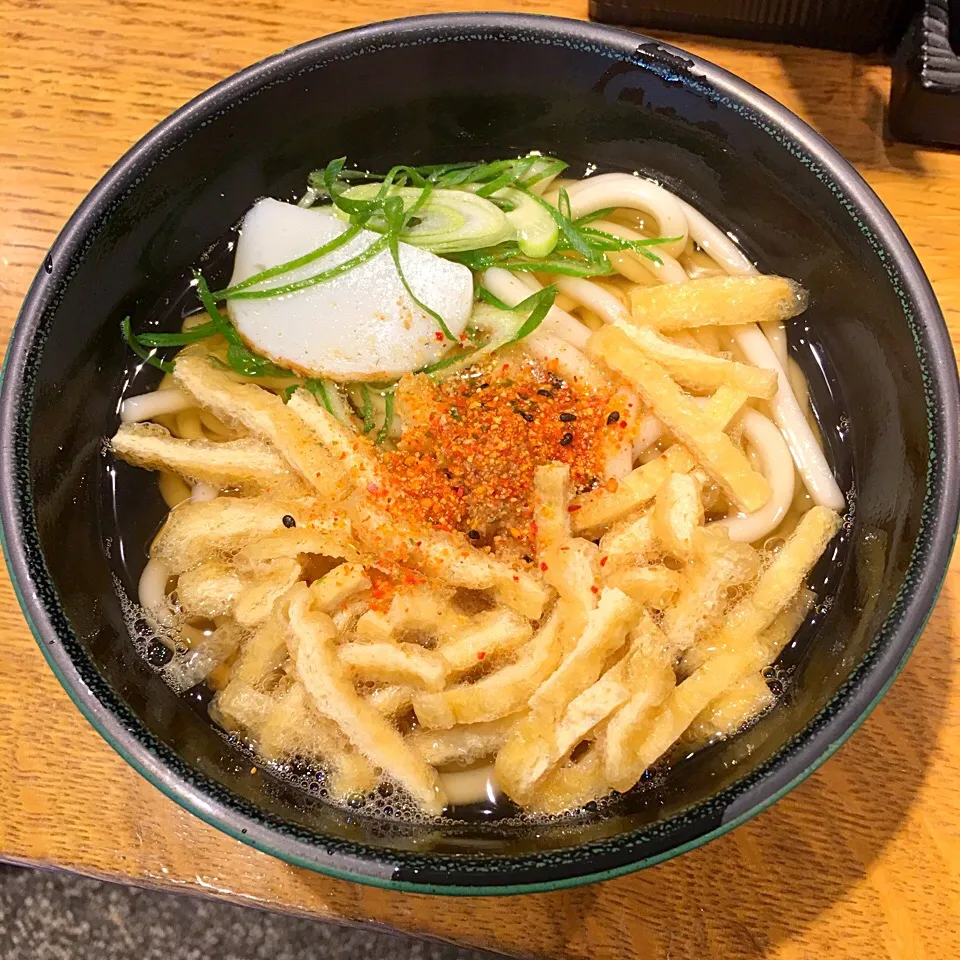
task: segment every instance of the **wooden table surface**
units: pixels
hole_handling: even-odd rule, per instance
[[[313,875],[243,846],[187,814],[130,769],[85,722],[56,682],[30,636],[5,576],[0,589],[0,857],[349,922],[373,923],[527,957],[667,960],[730,958],[946,958],[960,955],[960,658],[960,567],[956,562],[922,641],[900,679],[860,731],[825,767],[766,813],[706,847],[634,876],[572,891],[507,899],[452,899],[396,894]],[[5,342],[34,272],[67,216],[113,161],[168,113],[212,83],[274,51],[324,33],[379,19],[469,6],[440,0],[0,0],[0,341]],[[960,155],[885,143],[881,132],[889,78],[885,66],[844,54],[676,36],[675,41],[750,80],[808,120],[858,166],[902,225],[934,284],[957,343],[960,328]],[[490,7],[583,17],[587,0],[519,0]]]

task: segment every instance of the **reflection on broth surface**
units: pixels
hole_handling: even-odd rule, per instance
[[[169,516],[153,540],[128,619],[141,650],[177,691],[207,685],[210,717],[263,763],[335,802],[385,818],[557,816],[590,807],[715,739],[732,736],[773,705],[787,678],[769,669],[816,607],[808,575],[838,533],[846,504],[825,455],[806,380],[787,348],[787,325],[807,308],[807,293],[790,279],[762,275],[731,240],[694,208],[650,181],[618,172],[565,180],[563,162],[535,154],[503,161],[394,169],[383,178],[334,163],[313,174],[298,206],[265,199],[254,205],[239,233],[230,284],[215,291],[200,272],[170,309],[180,310],[181,332],[123,330],[130,348],[164,375],[154,393],[128,388],[111,452],[132,465],[156,471]],[[122,563],[144,547],[121,528]],[[211,262],[230,264],[233,240]]]

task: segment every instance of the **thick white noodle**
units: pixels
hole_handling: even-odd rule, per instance
[[[453,805],[462,805],[487,801],[495,802],[500,792],[495,776],[493,763],[469,770],[459,770],[440,772],[439,778],[449,803]]]
[[[173,616],[166,592],[166,585],[169,579],[170,573],[169,569],[158,561],[151,558],[147,563],[141,575],[138,585],[138,598],[141,606],[144,610],[148,620],[153,621],[153,626],[171,627],[173,623]]]
[[[228,629],[216,629],[211,633],[197,639],[187,652],[177,654],[162,670],[165,680],[179,692],[185,692],[204,680],[235,651],[239,643],[240,635],[238,630]]]
[[[657,248],[677,257],[685,248],[689,232],[686,216],[678,198],[653,182],[625,173],[608,173],[582,180],[567,187],[570,203],[570,213],[573,220],[601,209],[624,207],[648,213],[656,218],[660,236],[675,239],[672,243],[665,244]],[[545,198],[555,205],[559,202],[559,191],[553,191]]]
[[[759,271],[742,252],[733,240],[695,208],[683,200],[679,200],[688,220],[691,236],[699,245],[728,275],[741,276],[757,276]],[[787,360],[787,335],[784,323],[769,322],[761,325],[762,330],[770,342],[781,364],[785,367]]]
[[[793,500],[795,489],[795,473],[794,464],[785,440],[779,429],[765,416],[752,408],[744,408],[739,420],[745,438],[758,455],[761,463],[761,471],[770,484],[772,491],[771,499],[759,510],[751,514],[730,516],[710,524],[711,529],[725,529],[731,540],[749,543],[755,542],[767,536],[782,522]]]
[[[660,420],[651,413],[646,413],[642,418],[633,446],[633,456],[636,461],[643,453],[663,436],[665,429]]]
[[[522,341],[522,345],[529,354],[544,364],[553,360],[557,361],[557,371],[564,379],[586,384],[595,389],[609,388],[609,381],[601,371],[578,349],[569,342],[543,330],[542,326]]]
[[[573,300],[579,305],[592,311],[604,321],[611,324],[621,321],[625,323],[630,323],[630,312],[619,298],[599,285],[582,278],[558,276],[554,281],[559,291]]]
[[[660,263],[630,251],[622,251],[623,255],[627,256],[661,283],[683,283],[688,281],[689,277],[677,259],[666,252],[663,246],[658,245],[649,249],[660,259]],[[595,228],[622,239],[638,241],[648,239],[642,234],[625,226],[605,220],[600,220],[590,224]]]
[[[759,325],[770,343],[778,359],[783,367],[787,368],[789,361],[786,326],[782,321],[769,321]]]
[[[680,198],[676,198],[686,218],[690,235],[702,249],[730,275],[745,276],[757,275],[758,270],[731,239],[694,207]]]
[[[122,402],[119,413],[121,421],[125,423],[145,421],[161,415],[180,412],[196,405],[196,401],[184,392],[176,388],[169,388],[127,398]]]
[[[621,443],[615,453],[608,457],[604,465],[604,480],[613,479],[621,480],[630,474],[634,466],[633,443],[629,441]]]
[[[515,306],[528,297],[534,288],[504,269],[494,267],[486,270],[482,276],[482,285],[507,305]],[[574,317],[554,305],[547,314],[540,326],[540,330],[570,343],[579,348],[585,346],[590,334],[589,329]],[[536,283],[536,279],[531,277],[527,279]]]
[[[613,479],[622,480],[632,471],[634,464],[634,441],[630,438],[631,430],[615,431],[623,435],[622,439],[616,439],[614,452],[608,456],[604,466],[604,480]],[[636,392],[630,388],[622,386],[611,399],[611,407],[621,413],[621,422],[629,423],[638,415],[642,408],[640,399]]]
[[[786,338],[778,333],[773,336],[777,342],[776,348],[756,323],[731,328],[734,340],[750,363],[776,372],[778,377],[778,392],[770,404],[774,419],[783,434],[805,486],[816,504],[842,512],[846,506],[844,497],[833,476],[825,456],[804,416],[785,371],[780,353],[785,352]],[[693,207],[679,200],[687,216],[692,237],[728,274],[742,276],[756,275],[757,271],[732,240]]]
[[[777,372],[779,390],[769,404],[775,421],[782,433],[806,487],[815,503],[843,513],[846,505],[845,499],[833,476],[824,454],[793,392],[787,375],[769,342],[755,323],[733,328],[736,342],[750,363]]]
[[[506,271],[511,277],[525,285],[531,293],[535,293],[543,288],[542,285],[532,273],[521,271],[514,272]],[[490,268],[499,270],[503,268]]]
[[[217,488],[207,483],[199,482],[192,487],[190,500],[194,502],[208,502],[217,498],[219,492]]]

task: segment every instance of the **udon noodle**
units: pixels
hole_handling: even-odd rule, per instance
[[[384,177],[348,170],[340,160],[313,174],[299,205],[260,200],[243,221],[231,285],[215,292],[196,274],[201,307],[176,334],[123,332],[141,359],[165,371],[156,391],[123,400],[113,452],[131,464],[159,471],[160,491],[170,510],[139,581],[139,602],[154,633],[169,648],[161,672],[179,691],[204,682],[215,692],[210,715],[266,763],[307,762],[332,802],[372,803],[386,782],[396,791],[393,809],[433,816],[481,798],[508,797],[530,814],[557,814],[634,786],[645,772],[708,740],[733,735],[775,703],[764,672],[793,637],[815,602],[805,579],[839,528],[846,503],[822,447],[802,372],[787,350],[787,323],[807,306],[807,294],[793,281],[761,275],[732,238],[691,205],[654,182],[622,172],[559,180],[566,164],[535,153],[516,160],[394,169]]]

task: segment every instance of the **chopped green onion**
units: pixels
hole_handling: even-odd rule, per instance
[[[582,233],[597,250],[610,251],[630,250],[658,264],[662,264],[662,259],[646,248],[663,244],[676,242],[679,238],[666,238],[660,237],[637,240],[628,240],[594,228],[586,228]]]
[[[580,277],[605,276],[614,273],[614,269],[606,257],[597,257],[593,262],[567,257],[557,256],[534,259],[523,255],[516,244],[501,244],[500,246],[483,250],[462,252],[449,257],[478,272],[494,266],[515,272],[543,272]]]
[[[133,352],[144,361],[150,365],[166,373],[173,373],[174,363],[163,361],[155,356],[155,350],[148,351],[143,348],[132,333],[129,315],[121,321],[121,329],[124,340]]]
[[[227,361],[230,367],[237,372],[249,377],[278,377],[291,378],[296,376],[294,373],[251,351],[243,344],[229,343],[227,350]]]
[[[551,284],[528,297],[514,308],[514,312],[521,312],[526,308],[531,308],[529,315],[511,339],[507,341],[505,345],[517,342],[528,336],[536,330],[554,304],[558,291],[557,287]]]
[[[477,283],[475,290],[476,298],[501,310],[509,310],[513,308],[495,296],[490,290]]]
[[[216,334],[218,330],[216,323],[211,320],[179,333],[146,333],[138,335],[136,339],[141,346],[148,348],[183,346],[192,344]]]
[[[433,374],[443,371],[452,373],[474,363],[482,357],[525,338],[537,329],[553,305],[558,292],[556,286],[551,285],[534,293],[515,307],[505,310],[489,304],[481,304],[474,312],[474,322],[489,327],[490,335],[484,346],[465,348],[421,369],[420,373]]]
[[[290,294],[330,280],[351,270],[374,257],[388,247],[387,238],[381,237],[358,254],[336,266],[307,278],[280,286],[267,288],[262,290],[243,290],[233,293],[224,292],[223,299],[263,299]]]
[[[535,163],[531,173],[519,179],[524,186],[530,187],[540,182],[545,179],[553,180],[568,167],[567,163],[559,159],[546,157],[536,157],[538,163],[544,164],[538,168]]]
[[[583,227],[594,221],[602,219],[607,219],[610,215],[614,213],[616,208],[605,208],[584,215],[574,220],[574,225],[578,227]]]
[[[351,225],[346,231],[314,250],[295,259],[267,269],[231,286],[211,294],[217,302],[234,298],[238,292],[273,278],[300,268],[323,257],[349,242],[361,231],[359,226]]]
[[[458,364],[467,359],[478,353],[481,348],[477,347],[471,347],[451,354],[432,364],[426,366],[415,372],[429,375],[439,372],[452,366]]]
[[[437,323],[445,338],[449,340],[456,339],[440,314],[421,301],[414,293],[410,286],[401,266],[399,252],[399,237],[409,216],[414,215],[419,208],[418,203],[405,212],[403,202],[399,197],[389,197],[383,203],[384,218],[388,231],[385,239],[388,244],[395,268],[404,288],[416,306],[432,317]],[[424,189],[422,203],[428,195],[429,187]]]
[[[376,437],[375,443],[380,446],[388,439],[394,418],[395,396],[395,390],[390,390],[384,394],[384,421],[382,426]]]
[[[605,259],[595,251],[584,237],[580,229],[565,215],[561,211],[528,189],[521,186],[533,200],[545,209],[553,219],[570,248],[578,253],[587,261],[595,261],[599,259]]]
[[[227,318],[219,310],[217,306],[217,300],[211,292],[208,283],[199,271],[194,271],[194,278],[198,295],[201,303],[213,322],[218,332],[224,336],[230,344],[242,345],[243,341]]]
[[[513,237],[514,231],[508,218],[494,203],[463,190],[435,189],[428,183],[424,188],[392,186],[388,195],[402,199],[406,212],[406,221],[400,234],[400,240],[440,254],[491,246]],[[369,217],[367,223],[369,229],[387,234],[388,228],[383,215],[382,207]],[[374,184],[365,184],[350,188],[344,196],[353,199],[362,199],[373,196]]]
[[[292,372],[249,350],[242,338],[228,318],[221,313],[205,279],[200,273],[196,271],[195,276],[198,295],[217,330],[228,341],[227,362],[232,369],[245,376],[254,377],[272,376],[279,377],[291,377],[295,376]]]
[[[524,178],[539,159],[538,157],[529,157],[517,162],[494,179],[485,184],[477,190],[477,196],[488,197],[503,188],[511,185]]]
[[[369,434],[376,426],[373,414],[373,402],[369,387],[365,383],[361,388],[362,397],[363,401],[362,405],[361,414],[363,421],[362,433]]]
[[[297,202],[297,206],[303,208],[309,208],[313,206],[319,197],[318,191],[313,187],[308,185],[307,189]]]
[[[309,379],[303,384],[324,407],[330,414],[336,416],[334,409],[327,390],[327,387],[323,380],[317,379]]]

